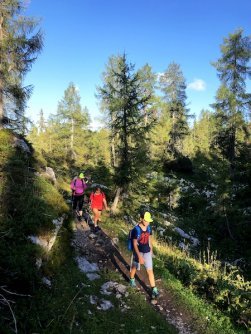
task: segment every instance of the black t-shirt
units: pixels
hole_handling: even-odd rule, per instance
[[[140,232],[139,234],[138,228],[135,227],[132,231],[132,239],[137,239],[138,243],[138,247],[139,251],[143,253],[147,253],[150,252],[149,238],[152,233],[151,228],[148,224],[147,230],[145,231],[143,231],[141,227],[138,224],[139,230],[140,228]]]

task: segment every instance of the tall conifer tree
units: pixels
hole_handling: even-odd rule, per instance
[[[37,22],[33,19],[21,16],[24,6],[24,1],[18,0],[1,0],[0,3],[0,127],[6,123],[10,126],[23,131],[24,114],[25,104],[31,92],[32,86],[23,87],[23,79],[26,73],[30,70],[31,66],[42,47],[42,36],[40,31],[36,31],[37,26]]]
[[[151,78],[150,69],[144,68],[137,72],[134,71],[134,66],[129,64],[124,53],[124,55],[110,58],[103,77],[103,86],[98,89],[99,94],[98,96],[101,100],[103,108],[107,113],[109,121],[108,124],[112,134],[111,141],[115,146],[116,159],[117,161],[115,167],[117,177],[116,182],[123,190],[127,190],[131,182],[134,178],[139,176],[142,163],[142,156],[145,164],[147,160],[147,147],[145,144],[148,132],[152,124],[152,120],[146,122],[145,115],[148,113],[147,110],[153,89],[150,84],[146,84],[147,80]]]
[[[78,90],[74,84],[70,83],[64,93],[64,96],[58,104],[57,115],[54,117],[55,125],[57,125],[59,130],[58,134],[65,143],[65,147],[73,151],[76,144],[76,138],[79,133],[89,125],[90,119],[88,111],[86,107],[82,108],[80,101],[80,96]]]
[[[185,79],[179,65],[175,63],[171,63],[166,70],[163,75],[162,74],[159,81],[160,85],[160,88],[163,93],[163,98],[166,104],[167,110],[167,116],[171,122],[171,126],[169,134],[169,141],[167,145],[167,152],[168,152],[175,157],[181,153],[182,147],[182,141],[184,138],[184,136],[188,134],[188,118],[189,116],[188,111],[189,111],[186,107],[186,86]]]
[[[216,124],[217,128],[215,134],[215,140],[216,144],[220,149],[224,157],[229,161],[231,174],[233,174],[236,155],[237,139],[237,130],[242,128],[245,132],[245,126],[244,115],[248,110],[250,113],[251,101],[251,94],[246,93],[246,85],[245,81],[247,77],[251,78],[251,69],[248,64],[251,58],[251,41],[250,37],[243,37],[243,30],[239,30],[234,33],[229,35],[229,37],[224,39],[224,43],[221,47],[222,56],[218,61],[213,64],[216,67],[221,84],[216,97],[216,102],[212,105],[215,110]]]

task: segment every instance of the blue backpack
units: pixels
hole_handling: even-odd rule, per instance
[[[128,238],[127,247],[129,251],[133,251],[133,245],[132,232],[135,228],[137,231],[137,239],[139,239],[142,231],[140,227],[138,226],[140,225],[137,225],[129,231]],[[148,224],[146,231],[150,233],[148,234],[151,234],[151,228]]]

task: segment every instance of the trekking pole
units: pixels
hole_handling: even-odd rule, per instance
[[[71,201],[71,205],[73,211],[73,206],[74,196],[74,192],[72,190]]]

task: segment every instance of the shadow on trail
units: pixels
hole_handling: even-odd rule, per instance
[[[104,230],[100,230],[96,235],[93,231],[94,224],[88,211],[85,211],[84,216],[86,221],[81,223],[75,218],[75,222],[78,230],[83,241],[82,245],[80,247],[81,251],[86,255],[92,258],[94,256],[100,259],[104,259],[105,258],[110,261],[114,268],[118,270],[118,271],[127,282],[129,282],[130,270],[130,260],[127,260],[121,253],[119,249],[116,245],[112,239]],[[150,288],[146,285],[147,277],[146,272],[141,272],[136,274],[135,278],[141,288],[150,296]],[[88,241],[91,235],[91,234],[95,235],[96,243]]]
[[[125,280],[129,282],[130,266],[128,262],[123,256],[111,238],[102,230],[100,233],[106,240],[107,253],[111,261],[114,266],[121,274]],[[150,297],[150,290],[147,286],[145,282],[145,278],[142,272],[141,274],[136,274],[135,278],[141,288],[143,288],[148,294]]]

